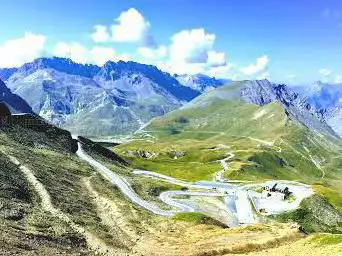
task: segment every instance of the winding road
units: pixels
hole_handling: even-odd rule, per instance
[[[162,192],[159,196],[160,200],[167,205],[173,208],[169,210],[162,209],[154,203],[144,200],[136,193],[125,179],[91,157],[84,151],[80,142],[78,142],[78,148],[77,155],[83,160],[87,162],[110,181],[114,185],[130,200],[134,203],[151,212],[158,215],[170,217],[181,212],[204,212],[215,218],[215,214],[223,210],[220,208],[213,208],[209,209],[204,205],[199,203],[191,199],[200,197],[209,200],[209,198],[223,198],[222,202],[227,217],[223,222],[231,226],[239,224],[251,224],[257,222],[253,208],[258,212],[265,210],[271,214],[277,214],[287,210],[295,209],[304,198],[309,196],[313,193],[311,187],[297,182],[285,181],[270,181],[262,183],[244,185],[238,184],[229,184],[232,183],[240,183],[240,181],[223,179],[224,171],[230,169],[227,161],[235,156],[232,152],[228,152],[226,158],[219,160],[223,168],[220,172],[217,173],[215,181],[208,181],[188,182],[179,180],[168,176],[153,172],[142,170],[133,170],[133,174],[160,180],[169,183],[185,187],[197,191],[168,191]],[[295,197],[295,202],[289,202],[266,198],[260,193],[255,192],[253,189],[258,186],[270,186],[276,183],[280,185],[281,188],[288,186]],[[181,196],[190,196],[187,199],[181,198]],[[73,136],[76,140],[78,136]],[[217,219],[223,220],[217,217]]]
[[[228,180],[224,178],[224,173],[229,170],[229,164],[228,162],[230,159],[235,157],[235,153],[234,155],[232,152],[228,152],[225,154],[229,156],[223,159],[217,161],[220,162],[220,163],[223,169],[216,173],[215,178],[215,180],[219,182],[224,182]]]
[[[107,178],[114,185],[129,199],[134,203],[146,209],[147,210],[159,215],[166,216],[172,216],[178,211],[172,211],[160,209],[159,207],[152,203],[142,199],[138,196],[126,180],[122,177],[116,174],[105,166],[100,163],[87,154],[85,152],[82,148],[82,144],[78,141],[78,149],[76,153],[81,159],[87,162],[92,166],[100,173]],[[184,210],[188,208],[182,209]]]

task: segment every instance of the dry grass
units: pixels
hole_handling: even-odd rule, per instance
[[[183,255],[195,256],[216,255],[223,255],[228,253],[241,254],[249,252],[258,251],[268,248],[279,246],[290,241],[295,241],[303,237],[298,231],[298,227],[292,224],[288,225],[283,224],[267,225],[258,225],[254,231],[242,228],[230,229],[224,229],[213,226],[201,225],[187,225],[181,226],[175,223],[164,224],[159,226],[160,231],[142,240],[137,246],[137,250],[143,255]]]
[[[334,243],[326,245],[322,245],[316,242],[321,239],[315,238],[322,235],[311,235],[303,239],[295,241],[290,241],[277,247],[260,250],[251,252],[246,255],[251,256],[265,256],[263,255],[272,256],[321,256],[338,256],[342,255],[342,243]],[[229,252],[224,256],[236,255],[236,252]]]

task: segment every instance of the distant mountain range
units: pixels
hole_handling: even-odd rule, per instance
[[[0,69],[0,78],[6,81],[8,87],[11,91],[24,99],[32,108],[34,112],[51,122],[76,134],[91,136],[108,136],[116,134],[128,134],[142,127],[154,117],[161,116],[171,111],[179,108],[203,93],[214,90],[224,85],[229,85],[233,81],[212,78],[202,74],[190,75],[177,75],[173,76],[151,65],[146,65],[134,62],[108,62],[103,66],[77,64],[69,59],[53,57],[54,58],[39,58],[18,68]],[[284,85],[273,84],[266,80],[260,81],[244,81],[245,86],[241,92],[241,99],[249,103],[260,105],[267,104],[276,100],[281,102],[290,116],[312,129],[328,131],[327,123],[342,137],[342,85],[331,85],[318,82],[306,87],[302,86],[293,88],[294,92]],[[321,122],[316,122],[318,117]]]
[[[199,95],[198,91],[182,85],[171,75],[161,71],[154,66],[145,65],[133,62],[107,62],[102,68],[95,65],[84,65],[75,63],[68,59],[56,57],[52,58],[41,58],[16,69],[0,69],[0,74],[6,81],[9,88],[26,100],[36,113],[53,123],[67,129],[77,134],[97,136],[105,136],[115,134],[126,134],[138,129],[152,118],[166,113],[179,107]]]
[[[207,104],[220,100],[229,101],[237,101],[260,106],[264,106],[274,102],[277,102],[281,104],[287,117],[291,120],[297,122],[311,130],[334,137],[338,137],[336,133],[325,121],[316,110],[315,107],[310,105],[305,99],[285,85],[272,83],[267,80],[257,80],[255,81],[245,81],[235,82],[227,86],[224,86],[204,94],[198,97],[186,106],[190,108],[194,105],[198,108]]]
[[[297,86],[293,88],[300,94],[315,108],[319,115],[321,119],[325,120],[342,138],[342,84],[329,84],[318,81],[310,85],[304,86]]]

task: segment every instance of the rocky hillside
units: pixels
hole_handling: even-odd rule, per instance
[[[12,114],[13,113],[33,113],[32,109],[31,108],[22,98],[17,95],[12,93],[10,89],[7,88],[4,82],[0,80],[0,102],[2,102],[6,104],[9,108]]]
[[[317,115],[315,107],[313,106],[297,93],[293,92],[290,88],[283,84],[277,84],[271,83],[267,80],[263,80],[259,81],[252,81],[242,82],[243,86],[240,90],[240,95],[242,100],[248,103],[253,103],[262,106],[270,103],[275,101],[279,101],[283,106],[287,115],[291,118],[296,120],[305,126],[312,130],[320,132],[334,136],[336,136],[335,132],[326,124],[325,120],[319,119]]]
[[[108,62],[102,67],[91,65],[83,65],[75,63],[68,59],[60,58],[41,58],[14,70],[2,70],[2,74],[7,80],[8,87],[27,101],[36,113],[55,124],[68,129],[74,133],[85,135],[100,136],[129,133],[138,129],[153,117],[162,115],[178,107],[200,94],[193,89],[182,86],[178,81],[168,74],[161,71],[155,67],[132,62]]]
[[[33,115],[11,116],[11,121],[0,129],[0,255],[109,255],[173,255],[177,256],[256,253],[267,254],[269,250],[283,246],[295,246],[298,241],[306,244],[301,248],[316,252],[320,247],[318,242],[312,242],[316,234],[304,239],[297,225],[272,221],[266,224],[257,224],[247,227],[226,228],[205,215],[196,213],[183,214],[170,218],[155,215],[133,203],[115,186],[75,154],[77,144],[69,132],[56,127]],[[158,196],[161,191],[185,189],[180,186],[133,174],[132,167],[143,160],[147,170],[153,162],[155,170],[174,176],[178,175],[193,180],[203,179],[212,180],[212,175],[221,168],[217,160],[225,156],[226,150],[234,150],[235,158],[229,161],[230,170],[226,174],[228,178],[249,179],[260,179],[281,178],[301,180],[314,185],[315,191],[320,194],[319,199],[306,202],[298,211],[283,217],[283,222],[289,220],[298,222],[311,232],[339,232],[341,216],[334,207],[340,205],[341,197],[340,187],[342,178],[339,169],[340,165],[335,144],[300,126],[295,122],[289,123],[281,103],[275,102],[262,106],[235,100],[231,102],[221,97],[235,96],[236,84],[231,87],[222,87],[202,96],[188,107],[171,113],[164,118],[154,121],[148,128],[155,137],[149,137],[149,141],[137,140],[126,146],[143,149],[147,152],[165,151],[158,156],[146,159],[139,156],[133,156],[133,162],[127,162],[121,157],[127,158],[126,154],[118,155],[85,138],[78,138],[87,153],[124,179],[140,198],[165,207]],[[340,249],[330,245],[324,249],[329,250],[333,256]],[[322,162],[323,172],[312,159]],[[214,206],[222,200],[213,200],[207,207]],[[325,234],[328,239],[334,239],[335,235]],[[164,140],[156,140],[159,135]],[[124,148],[120,148],[124,152],[129,152]]]
[[[234,101],[240,101],[245,103],[254,104],[259,106],[263,106],[273,102],[279,102],[284,110],[284,112],[288,118],[299,122],[310,130],[317,131],[321,133],[328,134],[333,137],[337,136],[336,134],[323,119],[319,118],[315,108],[311,105],[297,93],[293,92],[290,88],[285,85],[272,83],[267,80],[257,80],[255,81],[247,81],[235,82],[230,85],[221,87],[200,96],[188,104],[187,107],[200,106],[204,104],[208,104],[216,99]]]
[[[342,137],[342,129],[341,131],[342,123],[342,84],[329,84],[318,81],[308,86],[298,86],[293,89],[297,90],[317,111],[319,117],[327,122],[335,131],[337,133]]]
[[[272,83],[266,80],[235,82],[228,86],[223,86],[203,94],[181,108],[154,120],[139,134],[135,134],[139,139],[123,145],[116,147],[117,152],[125,155],[132,163],[136,169],[142,169],[156,172],[183,180],[193,181],[214,180],[220,174],[220,179],[245,181],[282,180],[300,181],[311,185],[318,197],[312,197],[302,204],[299,210],[283,216],[282,221],[296,221],[308,232],[341,232],[342,228],[340,222],[342,218],[341,210],[342,194],[340,190],[342,173],[340,160],[342,152],[342,146],[341,141],[327,124],[316,116],[314,109],[304,100],[285,86]],[[181,156],[176,159],[169,155],[171,150],[175,152],[182,152]],[[138,152],[150,152],[148,157]],[[332,217],[326,218],[327,214]]]

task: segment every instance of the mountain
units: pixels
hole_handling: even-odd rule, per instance
[[[77,134],[96,136],[106,136],[116,134],[126,134],[138,129],[152,118],[166,113],[179,107],[186,102],[199,95],[197,91],[183,86],[175,79],[167,73],[161,71],[155,67],[132,62],[107,62],[102,68],[95,65],[85,65],[74,63],[69,59],[55,58],[40,58],[17,69],[7,80],[8,86],[12,91],[25,99],[32,107],[35,112],[54,124],[67,129]]]
[[[322,120],[317,117],[316,109],[307,101],[297,93],[296,93],[291,90],[286,85],[280,84],[273,84],[266,80],[260,80],[262,81],[243,82],[244,87],[240,90],[241,99],[248,103],[253,103],[262,106],[270,103],[275,101],[279,101],[283,106],[287,115],[291,118],[296,120],[308,128],[319,132],[336,136],[335,132]]]
[[[181,84],[184,86],[189,87],[193,89],[202,93],[216,88],[229,83],[232,81],[228,80],[222,79],[217,79],[207,76],[203,74],[189,75],[177,75],[176,73],[175,77],[179,82]]]
[[[305,97],[309,103],[318,109],[328,108],[342,105],[342,84],[333,84],[325,83],[318,81],[310,85],[304,86],[296,86],[295,89],[297,91]]]
[[[340,106],[325,108],[327,109],[321,109],[317,112],[321,115],[321,119],[326,121],[327,124],[341,137],[342,137],[342,105],[338,105]]]
[[[331,136],[336,136],[335,132],[323,121],[318,118],[315,108],[313,107],[297,93],[294,92],[285,85],[272,83],[267,80],[258,80],[254,81],[245,81],[237,82],[227,86],[215,90],[197,98],[187,106],[192,106],[192,104],[198,105],[202,101],[206,102],[210,98],[214,97],[215,98],[230,100],[238,100],[245,103],[254,104],[259,106],[263,106],[273,102],[279,102],[282,106],[288,118],[299,122],[306,127],[312,130],[327,134]]]
[[[17,68],[4,68],[0,69],[0,79],[5,80],[6,80],[13,74],[17,71]]]
[[[227,182],[234,180],[241,182],[262,182],[266,180],[280,180],[299,181],[311,186],[315,194],[302,202],[299,209],[277,217],[272,220],[294,221],[300,224],[305,231],[316,231],[341,232],[341,226],[336,230],[330,216],[329,209],[341,216],[342,191],[340,190],[342,174],[341,169],[342,145],[341,140],[327,124],[318,118],[314,108],[285,85],[275,84],[265,80],[259,81],[243,81],[220,87],[203,94],[182,107],[163,116],[154,119],[142,130],[134,135],[135,140],[117,147],[115,151],[125,157],[135,168],[170,176],[177,179],[194,182],[223,180]],[[219,189],[220,184],[213,182],[209,184],[216,184]]]
[[[12,93],[11,91],[5,84],[1,79],[0,81],[0,102],[5,103],[12,113],[33,113],[32,109],[22,98],[17,95]]]
[[[258,99],[260,93],[249,97],[246,91],[243,96],[247,101],[262,102],[261,106],[245,102],[241,97],[243,82],[217,88],[193,101],[187,106],[156,119],[143,131],[135,136],[152,135],[146,140],[140,138],[114,149],[119,155],[86,138],[81,137],[73,138],[70,132],[48,123],[38,116],[29,114],[11,116],[13,121],[4,126],[0,125],[0,255],[103,255],[107,256],[142,255],[173,255],[178,256],[232,254],[249,255],[254,252],[260,255],[277,254],[287,251],[308,250],[308,255],[328,251],[328,255],[336,255],[340,252],[339,235],[327,233],[342,233],[342,215],[336,207],[340,206],[341,196],[340,145],[330,137],[312,132],[295,120],[290,119],[280,101],[266,102],[266,94],[262,92],[263,100]],[[215,188],[210,190],[210,196],[199,196],[202,190],[187,188],[184,181],[204,179],[210,184],[215,173],[221,169],[220,161],[227,158],[228,151],[235,155],[227,161],[226,178],[238,178],[243,185],[244,179],[260,182],[269,179],[281,179],[298,180],[311,185],[317,194],[305,199],[299,209],[276,217],[260,216],[260,223],[239,227],[229,227],[201,212],[183,212],[170,217],[157,215],[142,207],[143,203],[166,212],[191,202],[190,207],[203,206],[200,208],[222,215],[231,209],[230,196]],[[136,175],[133,170],[137,166],[183,179],[180,186],[174,179],[164,180]],[[161,192],[166,196],[176,192],[181,193],[170,199],[172,206],[161,201]],[[16,101],[11,108],[20,109],[20,101]],[[303,231],[312,234],[303,237]],[[103,170],[110,174],[103,175]]]
[[[297,86],[295,89],[304,96],[309,103],[315,108],[319,115],[321,119],[326,121],[335,131],[337,133],[342,137],[342,129],[341,131],[342,123],[342,110],[341,112],[342,104],[342,84],[333,84],[323,83],[319,81],[307,86]]]

